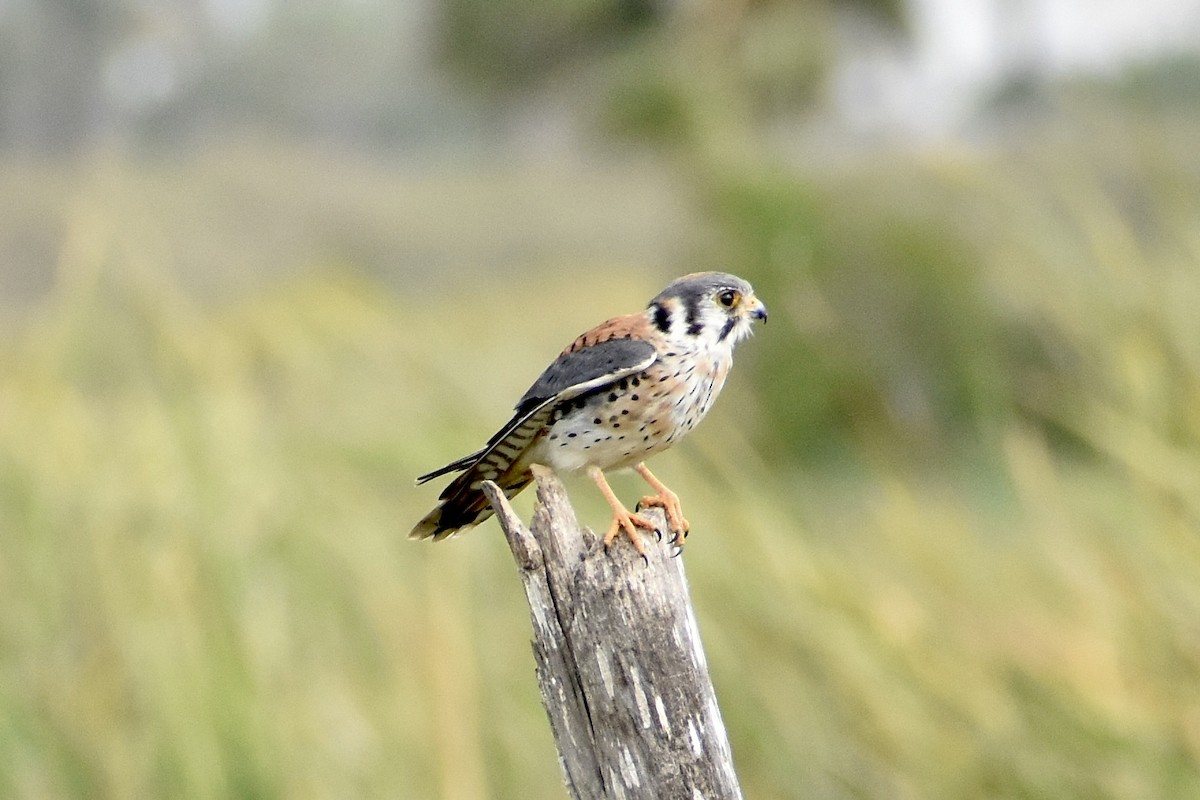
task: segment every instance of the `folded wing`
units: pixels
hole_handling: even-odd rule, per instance
[[[517,404],[513,418],[494,435],[482,449],[418,478],[417,482],[422,483],[449,472],[463,472],[441,493],[439,505],[418,523],[410,533],[410,537],[440,539],[485,520],[492,512],[480,488],[482,481],[493,480],[511,498],[531,481],[526,454],[545,432],[556,408],[583,395],[597,391],[648,368],[656,359],[656,350],[647,342],[624,337],[588,342],[585,334],[555,360],[538,378]]]

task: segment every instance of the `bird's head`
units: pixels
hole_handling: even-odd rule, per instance
[[[649,303],[648,310],[652,323],[665,334],[674,339],[686,337],[715,345],[732,346],[752,333],[754,320],[767,320],[767,308],[755,295],[749,283],[734,275],[720,272],[702,272],[684,276],[672,282]]]

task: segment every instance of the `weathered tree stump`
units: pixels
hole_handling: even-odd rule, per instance
[[[656,546],[652,537],[646,540],[648,564],[624,541],[606,551],[597,536],[579,524],[562,485],[550,471],[535,467],[537,502],[531,526],[526,529],[495,484],[483,484],[517,562],[530,607],[538,681],[572,800],[723,800],[742,797],[733,765],[729,741],[718,709],[684,575],[682,559],[670,557],[669,535]],[[660,508],[642,512],[667,530]]]

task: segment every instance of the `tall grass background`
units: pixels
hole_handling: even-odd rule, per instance
[[[743,347],[729,387],[706,424],[654,466],[683,498],[694,527],[685,559],[703,637],[747,798],[1190,798],[1200,793],[1200,178],[1190,121],[1100,123],[1086,118],[1072,131],[1045,130],[1022,145],[906,153],[835,168],[787,165],[704,173],[688,202],[676,203],[670,181],[643,170],[541,176],[519,169],[488,177],[471,168],[437,177],[243,142],[180,165],[99,152],[68,166],[5,164],[6,248],[44,252],[55,267],[11,305],[0,352],[0,789],[3,797],[557,798],[565,795],[535,684],[525,604],[512,562],[494,522],[447,544],[410,543],[403,536],[437,495],[411,478],[477,446],[549,359],[579,331],[612,314],[637,309],[677,272],[723,266],[753,279],[771,310],[771,323]],[[440,274],[404,268],[425,243],[450,242],[467,269]],[[582,238],[619,240],[620,256],[597,263],[570,259]],[[586,522],[604,525],[605,509],[586,482],[569,486]],[[504,246],[522,248],[523,269],[491,263]],[[617,492],[633,498],[637,482],[618,477]]]

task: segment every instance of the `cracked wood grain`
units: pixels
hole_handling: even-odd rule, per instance
[[[536,467],[537,499],[531,526],[525,527],[494,483],[483,486],[498,517],[516,561],[529,603],[538,682],[572,800],[733,800],[742,796],[734,769],[730,747],[707,668],[681,558],[670,558],[669,536],[658,542],[646,536],[647,564],[621,539],[606,551],[596,535],[579,524],[561,483],[550,471]],[[666,531],[666,520],[659,508],[641,512]]]

